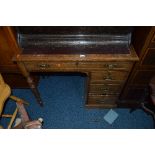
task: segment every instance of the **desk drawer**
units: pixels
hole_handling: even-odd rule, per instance
[[[24,62],[24,63],[26,67],[29,71],[55,71],[55,70],[57,71],[62,70],[60,71],[71,69],[77,69],[77,65],[79,65],[75,62],[45,62],[41,61],[37,62],[39,61],[35,62],[36,61],[32,62]]]
[[[89,91],[90,94],[96,94],[105,95],[112,94],[110,95],[115,94],[119,94],[122,88],[122,85],[120,84],[90,84]]]
[[[131,66],[132,68],[132,63],[128,62],[79,62],[78,65],[79,68],[83,68],[97,70],[104,70],[102,69],[107,70],[130,70]]]
[[[124,62],[60,62],[38,61],[32,61],[34,62],[28,61],[30,62],[24,62],[25,65],[28,70],[33,71],[44,71],[62,70],[75,69],[84,70],[82,69],[89,70],[121,70],[130,70],[132,63],[126,62],[122,63]]]
[[[112,108],[117,106],[116,102],[118,98],[118,96],[114,95],[105,95],[107,96],[100,95],[96,96],[98,95],[91,96],[93,95],[90,96],[89,94],[88,101],[88,105],[93,106],[93,105],[96,106],[94,105],[99,106],[106,108]]]
[[[122,71],[102,71],[100,72],[92,72],[91,75],[91,79],[90,81],[91,83],[104,82],[110,83],[115,82],[121,83],[126,80],[127,76],[128,76],[128,72]]]

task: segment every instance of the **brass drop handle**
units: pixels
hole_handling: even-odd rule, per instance
[[[108,71],[107,76],[104,76],[104,80],[112,80],[112,78],[110,72],[109,73]]]
[[[117,67],[117,64],[105,64],[105,67],[109,68],[107,69],[112,69]]]
[[[38,64],[39,68],[46,69],[44,68],[49,68],[51,66],[48,64],[39,64],[39,66]]]
[[[107,94],[109,90],[110,89],[104,87],[100,89],[104,92],[102,92],[103,94],[101,95],[107,95]]]
[[[105,99],[98,99],[97,98],[96,103],[99,103],[104,104],[105,103]]]
[[[104,91],[105,92],[109,90],[109,87],[108,89],[106,85],[99,88],[100,91]]]
[[[112,79],[111,75],[108,75],[104,77],[104,80],[112,80]]]
[[[110,89],[103,87],[101,88],[100,89],[104,91],[108,91]]]

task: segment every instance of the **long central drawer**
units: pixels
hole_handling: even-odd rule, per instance
[[[85,70],[90,71],[95,70],[93,71],[104,70],[123,70],[127,71],[131,69],[132,64],[128,62],[78,62],[80,61],[74,62],[60,62],[42,61],[24,61],[24,63],[26,67],[29,71],[45,71],[62,70],[67,70],[71,69],[78,70]]]

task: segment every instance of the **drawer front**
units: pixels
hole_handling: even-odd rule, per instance
[[[79,62],[78,65],[79,68],[83,68],[97,70],[128,70],[132,67],[132,63],[128,62]]]
[[[122,85],[118,84],[91,84],[89,88],[89,93],[92,94],[94,94],[107,95],[112,94],[119,94],[121,91]]]
[[[121,62],[52,62],[46,61],[48,62],[40,61],[32,62],[24,62],[25,65],[28,70],[33,71],[48,71],[59,70],[63,70],[74,69],[91,71],[94,70],[94,71],[97,70],[127,70],[127,71],[131,69],[132,63],[126,62],[122,63],[124,62],[119,63]]]
[[[115,82],[122,83],[127,77],[128,76],[128,72],[122,71],[104,71],[100,72],[92,72],[91,74],[91,78],[90,82],[92,83],[103,82],[110,83]]]
[[[24,62],[24,63],[26,67],[29,71],[52,71],[59,70],[61,71],[71,69],[77,69],[77,63],[75,62],[44,62],[38,61],[40,62]]]
[[[143,60],[142,61],[142,65],[153,65],[155,68],[155,48],[148,48],[145,56]]]
[[[107,107],[108,108],[117,107],[116,100],[117,102],[118,96],[114,95],[109,95],[105,96],[101,95],[92,95],[90,96],[89,94],[88,101],[88,105],[95,105],[102,106],[106,108]]]

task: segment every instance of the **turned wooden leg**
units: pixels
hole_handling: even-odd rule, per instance
[[[22,73],[25,78],[26,78],[29,85],[37,101],[40,106],[43,106],[43,104],[42,100],[40,96],[40,94],[36,86],[33,81],[33,79],[30,75],[30,74],[26,69],[25,65],[21,62],[17,62],[18,66]]]
[[[27,81],[33,93],[36,98],[39,105],[42,106],[43,106],[43,103],[41,99],[40,94],[37,88],[34,83],[32,78],[29,76],[28,78],[27,76]]]

